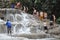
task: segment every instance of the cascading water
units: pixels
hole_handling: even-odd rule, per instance
[[[15,16],[14,20],[16,20],[14,21],[20,24],[16,24],[14,27],[14,33],[32,33],[30,31],[30,27],[27,27],[28,23],[29,23],[29,19],[27,19],[28,15],[25,13],[21,13],[21,16],[20,14],[16,14],[12,16],[14,17]],[[18,25],[19,25],[19,26],[18,27]],[[21,27],[21,25],[22,25],[22,26]],[[20,29],[17,29],[18,28]],[[17,31],[16,32],[16,30],[17,30]]]
[[[37,19],[32,15],[28,14],[18,10],[17,12],[16,10],[16,14],[14,11],[14,13],[10,11],[11,12],[7,11],[6,16],[6,18],[10,20],[12,23],[13,24],[15,25],[11,27],[14,27],[11,29],[13,29],[12,33],[13,31],[13,34],[22,34],[22,33],[26,34],[37,33],[41,32],[39,28],[41,27],[39,26],[43,24],[39,22],[41,21]],[[45,34],[44,31],[43,33]],[[12,20],[13,20],[13,21],[12,22]]]
[[[19,37],[33,38],[33,39],[41,40],[39,38],[47,38],[47,39],[42,39],[42,40],[48,40],[48,38],[49,36],[46,35],[46,33],[42,31],[42,29],[41,29],[43,25],[43,23],[40,20],[35,18],[35,16],[25,13],[19,10],[13,10],[13,9],[12,10],[6,10],[6,16],[5,17],[6,17],[6,20],[9,19],[12,22],[12,33],[13,35],[12,35],[14,38],[11,37],[7,35],[3,34],[0,35],[1,37],[5,37],[3,35],[5,35],[6,36],[6,39],[9,39],[9,38],[12,40],[13,39],[13,40],[15,40],[15,34],[18,37],[19,36]],[[22,40],[25,40],[22,38]],[[54,40],[53,38],[52,40]],[[17,34],[19,34],[17,35]],[[20,34],[22,34],[20,35]],[[7,37],[9,37],[7,38]],[[51,40],[49,39],[49,40]],[[13,11],[12,11],[13,10]],[[12,12],[11,11],[12,11]],[[4,22],[5,22],[5,21]],[[41,22],[41,23],[40,22]],[[4,26],[5,27],[5,26]],[[1,31],[1,30],[0,30]],[[3,31],[4,31],[4,30]],[[5,39],[5,38],[4,39]],[[12,38],[12,39],[11,38]],[[17,40],[17,39],[16,39]],[[27,40],[28,40],[28,39]]]
[[[6,17],[6,19],[8,19],[12,22],[14,21],[14,15],[12,14],[7,14]],[[8,18],[7,18],[7,17],[8,17]]]
[[[25,27],[28,25],[29,21],[30,20],[26,18],[28,17],[26,13],[21,13],[21,15],[19,14],[14,14],[16,15],[11,14],[7,14],[7,17],[5,18],[10,19],[10,21],[15,22],[19,23],[15,25],[13,29],[15,31],[12,33],[30,33],[30,27]],[[23,26],[17,26],[21,24]],[[12,21],[12,20],[13,20],[14,21]],[[17,29],[18,28],[20,29]],[[17,31],[16,32],[16,30],[17,30]]]

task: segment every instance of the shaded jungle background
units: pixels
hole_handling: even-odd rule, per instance
[[[51,14],[55,14],[57,21],[58,24],[60,21],[60,0],[0,0],[0,8],[11,8],[11,4],[17,5],[16,4],[17,2],[21,2],[22,8],[24,6],[28,7],[28,13],[32,14],[33,10],[32,12],[33,8],[36,8],[36,10],[41,11],[46,11],[48,14],[48,16]],[[48,18],[49,18],[50,17],[48,17]]]

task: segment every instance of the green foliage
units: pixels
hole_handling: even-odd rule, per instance
[[[16,1],[14,0],[9,0],[13,3]]]
[[[59,24],[60,24],[60,17],[59,17],[56,22]]]
[[[15,1],[20,1],[21,2],[23,6],[25,6],[29,7],[29,11],[32,7],[34,7],[38,10],[47,11],[45,12],[52,13],[54,6],[55,8],[56,0],[17,0]]]
[[[28,12],[32,14],[32,8],[35,7],[39,12],[39,10],[44,11],[46,11],[48,14],[55,13],[55,14],[58,18],[60,15],[60,1],[58,0],[10,0],[11,3],[9,3],[9,2],[5,0],[2,2],[2,0],[0,0],[0,8],[4,8],[2,7],[9,8],[11,4],[12,3],[21,2],[22,6],[27,6],[28,7],[30,11]],[[57,15],[57,13],[58,13],[58,14]]]

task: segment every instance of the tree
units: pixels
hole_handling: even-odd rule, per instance
[[[38,11],[43,10],[41,11],[45,11],[49,14],[53,13],[57,14],[57,12],[60,13],[59,9],[60,11],[60,5],[59,7],[60,1],[58,0],[10,0],[12,3],[21,2],[22,6],[27,6],[28,7],[30,11],[32,11],[32,8],[35,7]],[[30,13],[31,13],[32,12],[30,12]]]

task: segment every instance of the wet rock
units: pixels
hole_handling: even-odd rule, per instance
[[[6,32],[7,28],[5,25],[0,24],[0,33],[6,33],[7,31]]]
[[[26,30],[29,27],[30,28],[30,31],[29,32],[31,32],[31,34],[30,34],[27,32],[28,34],[26,34],[24,33],[24,34],[15,34],[15,35],[11,35],[15,37],[25,37],[25,38],[31,38],[31,39],[39,39],[39,38],[60,37],[58,36],[60,34],[60,28],[54,28],[50,30],[50,29],[48,30],[48,34],[45,33],[44,31],[42,31],[44,27],[43,27],[43,22],[41,21],[37,17],[34,16],[29,14],[31,14],[23,13],[23,12],[17,10],[14,10],[13,9],[11,10],[11,9],[10,10],[6,10],[6,15],[5,16],[6,18],[5,19],[10,19],[12,22],[17,22],[17,23],[15,23],[14,27],[12,28],[14,30],[14,27],[16,28],[15,30],[16,30],[16,33],[17,33],[18,30],[18,33],[20,32],[21,33],[20,30],[22,28],[22,32],[26,32]],[[6,32],[6,27],[5,26],[1,25],[1,27],[0,27],[0,33],[3,33]],[[26,29],[22,27],[26,27]],[[18,23],[21,22],[22,24]],[[53,36],[49,35],[52,34]],[[23,40],[22,38],[21,40]],[[15,12],[15,11],[17,11]],[[18,25],[16,26],[16,25]],[[55,35],[55,36],[54,35]],[[57,36],[56,35],[57,35]],[[17,39],[16,39],[17,40]]]
[[[24,34],[19,34],[11,35],[14,37],[23,37],[31,39],[35,39],[46,38],[51,38],[51,36],[50,35],[45,33],[42,31],[38,33],[32,33],[28,34],[22,33]]]
[[[56,27],[58,28],[54,28],[48,31],[49,34],[59,35],[60,33],[60,27]]]

